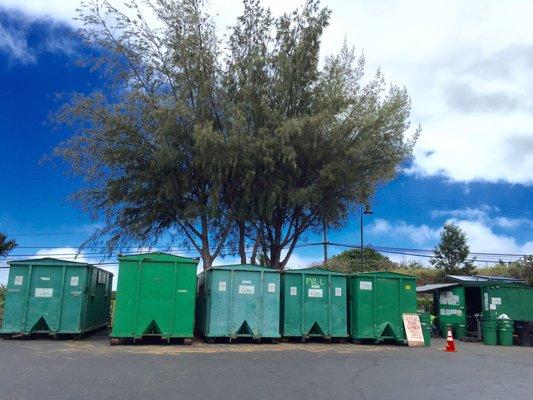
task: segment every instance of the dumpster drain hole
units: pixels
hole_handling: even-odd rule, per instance
[[[162,334],[161,330],[158,325],[154,318],[144,331],[143,334],[144,335],[160,335]]]
[[[247,321],[244,321],[238,330],[236,334],[239,335],[253,335],[253,331],[252,330],[248,324]]]
[[[324,336],[324,332],[323,331],[319,325],[318,322],[315,322],[310,329],[308,334],[311,335],[317,335]]]
[[[50,331],[49,325],[47,323],[44,317],[42,316],[41,316],[38,321],[34,324],[30,331],[34,332],[35,331]]]

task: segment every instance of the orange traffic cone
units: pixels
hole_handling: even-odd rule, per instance
[[[446,352],[456,352],[456,350],[453,337],[452,335],[452,331],[451,327],[448,327],[448,331],[447,336],[446,346],[444,350]]]

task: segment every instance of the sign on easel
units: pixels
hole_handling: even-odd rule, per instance
[[[407,339],[409,347],[415,347],[424,346],[424,338],[419,316],[418,314],[403,314],[403,321]]]

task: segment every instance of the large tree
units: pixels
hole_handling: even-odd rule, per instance
[[[259,251],[264,262],[281,270],[306,232],[326,221],[330,227],[341,224],[355,202],[368,201],[378,184],[393,177],[398,165],[410,155],[413,141],[405,141],[410,105],[406,90],[393,86],[387,87],[380,72],[363,83],[364,60],[347,47],[320,63],[320,38],[329,21],[330,11],[311,0],[300,9],[275,19],[257,0],[244,0],[244,9],[225,44],[219,37],[203,0],[155,0],[147,3],[151,18],[132,0],[123,12],[106,1],[92,0],[83,7],[79,17],[85,26],[79,31],[87,45],[96,49],[96,56],[86,62],[104,73],[110,84],[100,92],[74,95],[58,115],[59,121],[70,124],[76,133],[56,150],[88,184],[74,197],[97,219],[104,219],[106,226],[94,234],[88,243],[105,242],[110,250],[132,241],[144,245],[155,243],[166,233],[193,246],[201,255],[206,269],[220,253],[234,249],[247,261],[247,247],[252,247],[252,263]]]
[[[256,1],[245,1],[245,11],[230,38],[231,60],[227,74],[232,102],[246,126],[245,135],[253,138],[255,158],[246,172],[252,185],[242,191],[247,196],[240,214],[249,221],[255,242],[262,249],[262,259],[275,268],[284,269],[297,243],[309,229],[321,227],[325,221],[329,226],[339,226],[355,203],[368,202],[378,184],[394,176],[397,166],[410,155],[414,140],[405,140],[404,134],[408,127],[410,101],[405,89],[386,85],[380,72],[363,84],[365,60],[345,45],[338,55],[327,57],[320,68],[320,39],[329,22],[330,10],[320,7],[318,1],[307,1],[301,10],[275,19]],[[243,235],[241,229],[239,249],[243,249]]]
[[[474,260],[469,259],[469,247],[467,241],[466,233],[459,227],[451,223],[445,224],[441,233],[441,238],[440,242],[434,249],[435,257],[430,260],[431,264],[438,269],[442,269],[446,274],[462,274],[467,275],[475,272]]]

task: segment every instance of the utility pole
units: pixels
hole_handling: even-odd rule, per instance
[[[328,246],[327,235],[327,225],[324,221],[323,224],[323,236],[324,254],[324,263],[326,263],[328,259],[327,244]]]
[[[361,271],[364,271],[364,246],[363,225],[363,215],[369,215],[373,214],[373,212],[369,204],[365,204],[361,203],[360,212],[360,255]]]

